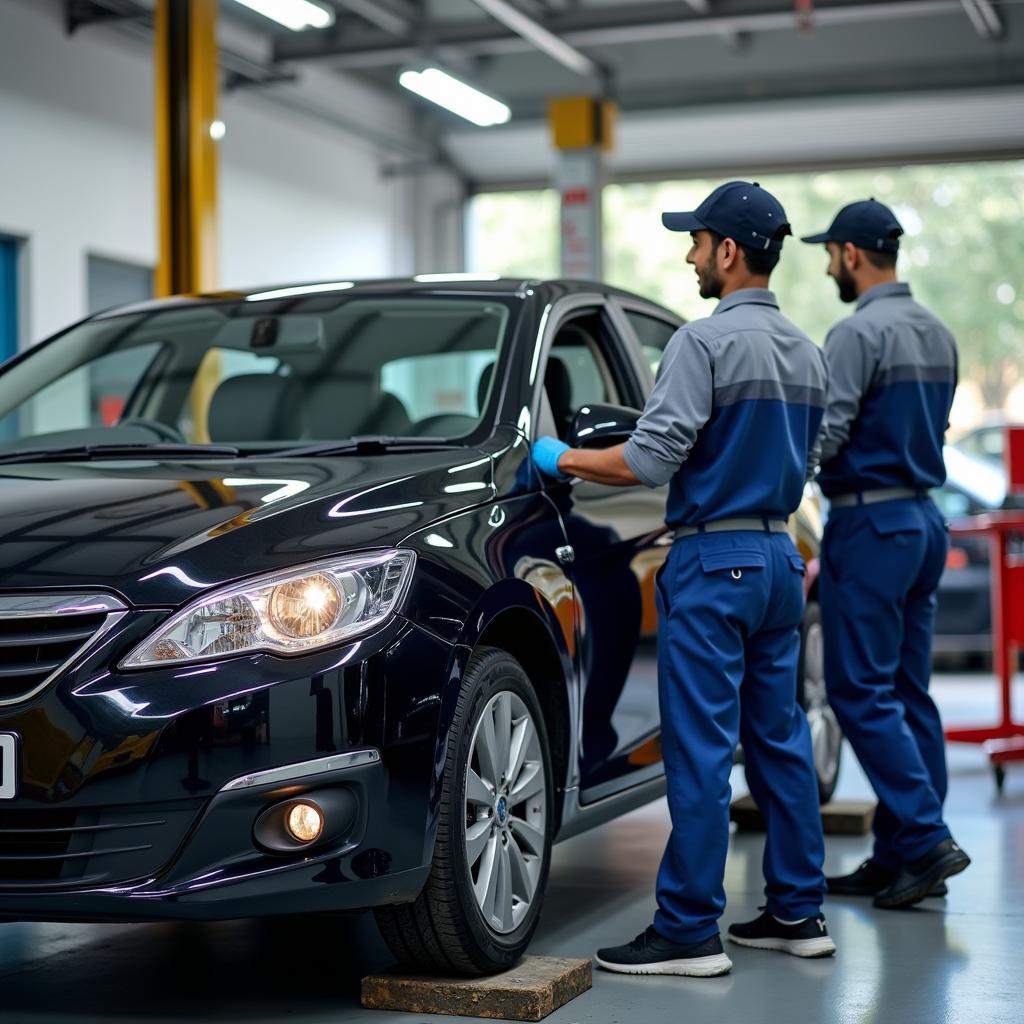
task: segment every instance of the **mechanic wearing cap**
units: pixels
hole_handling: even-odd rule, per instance
[[[629,944],[598,950],[597,963],[606,969],[633,974],[716,975],[732,969],[717,924],[726,903],[723,881],[729,834],[730,773],[737,740],[742,739],[750,788],[766,819],[766,912],[754,921],[730,926],[729,937],[737,943],[804,956],[829,956],[836,950],[821,913],[824,847],[808,725],[795,700],[804,566],[786,530],[787,517],[798,508],[823,412],[827,375],[821,351],[781,313],[768,283],[790,229],[781,203],[755,183],[731,182],[716,189],[693,213],[664,213],[664,226],[693,236],[687,262],[695,266],[702,297],[721,299],[711,316],[684,325],[668,343],[645,411],[628,443],[604,450],[573,449],[553,438],[541,438],[533,448],[541,472],[617,485],[670,486],[666,519],[676,538],[657,580],[660,732],[673,828],[659,871],[655,923]]]
[[[830,375],[827,408],[821,436],[820,484],[831,505],[823,543],[821,589],[826,681],[830,702],[880,801],[873,824],[875,839],[872,857],[850,875],[827,879],[830,894],[873,896],[876,907],[907,908],[931,894],[945,894],[944,879],[963,870],[971,861],[953,840],[941,814],[947,783],[943,733],[938,711],[928,692],[937,587],[945,565],[948,537],[943,520],[927,491],[944,483],[943,442],[957,378],[957,352],[953,336],[939,319],[912,299],[909,287],[896,279],[896,266],[901,226],[891,210],[873,199],[844,206],[827,231],[802,240],[826,245],[830,260],[827,272],[836,282],[842,302],[857,302],[854,314],[832,327],[824,347]]]

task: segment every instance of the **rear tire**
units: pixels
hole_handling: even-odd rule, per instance
[[[798,702],[805,712],[810,730],[815,771],[817,777],[820,804],[828,803],[834,793],[838,779],[843,739],[842,732],[833,710],[829,704],[825,681],[822,625],[820,605],[814,601],[808,601],[801,633],[801,644],[798,675]]]
[[[512,967],[523,955],[537,926],[549,869],[553,820],[553,781],[551,755],[540,705],[527,675],[515,657],[497,648],[478,648],[464,674],[446,754],[438,828],[431,870],[423,890],[414,902],[375,908],[375,915],[382,937],[403,967],[430,973],[490,974]]]

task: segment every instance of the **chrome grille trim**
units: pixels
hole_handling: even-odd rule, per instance
[[[16,705],[32,699],[46,688],[56,678],[102,639],[127,613],[128,608],[122,601],[109,594],[82,592],[27,592],[12,594],[0,594],[0,620],[27,620],[33,618],[50,618],[62,616],[105,615],[103,622],[90,636],[40,682],[31,689],[14,697],[0,697],[0,707]]]

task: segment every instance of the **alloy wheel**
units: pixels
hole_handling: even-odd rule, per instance
[[[507,690],[496,693],[486,704],[473,732],[465,782],[465,844],[467,868],[477,904],[488,927],[501,934],[513,933],[527,914],[534,899],[544,864],[547,806],[547,790],[541,742],[529,709],[518,695]]]
[[[831,792],[838,769],[842,732],[834,712],[828,702],[824,670],[823,630],[820,622],[811,622],[807,629],[804,644],[803,671],[803,701],[811,736],[814,766],[822,791]]]

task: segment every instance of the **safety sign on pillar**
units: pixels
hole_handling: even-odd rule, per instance
[[[560,154],[554,182],[560,193],[561,274],[565,277],[599,280],[603,277],[603,228],[602,203],[604,154],[613,148],[616,107],[612,101],[588,96],[554,98],[548,102],[548,118],[553,143]]]

